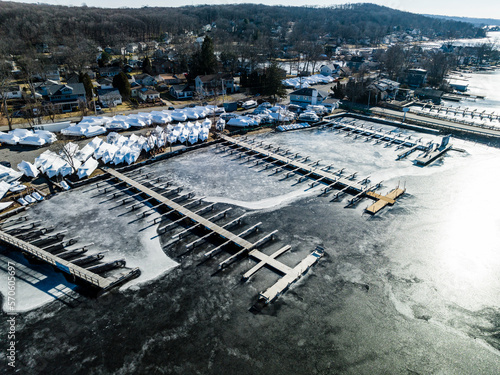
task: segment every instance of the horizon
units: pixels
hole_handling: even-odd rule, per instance
[[[205,1],[182,0],[176,1],[174,6],[165,1],[157,0],[151,0],[138,2],[134,0],[107,0],[104,5],[102,1],[96,0],[48,0],[44,1],[22,0],[11,1],[10,2],[35,4],[69,6],[78,7],[85,6],[99,8],[124,8],[161,7],[176,7],[206,5],[218,5],[259,4],[271,6],[294,6],[299,7],[303,6],[320,8],[345,4],[349,1],[313,0],[315,3],[307,3],[303,0],[289,0],[285,2],[282,0],[260,0],[256,1],[248,0],[233,1],[221,0],[216,0],[209,3]],[[500,20],[500,9],[494,0],[479,0],[475,2],[473,6],[468,2],[463,1],[459,2],[448,0],[438,2],[431,0],[422,0],[418,2],[409,2],[382,0],[373,0],[371,1],[361,1],[358,3],[371,3],[402,11],[425,15],[489,19]],[[453,9],[454,13],[449,15],[449,9]]]

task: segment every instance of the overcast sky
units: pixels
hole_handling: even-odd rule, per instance
[[[498,0],[475,0],[471,1],[461,0],[371,0],[370,2],[396,9],[415,13],[484,18],[491,18],[500,19],[500,5]],[[328,6],[338,4],[364,2],[355,0],[348,1],[328,0],[253,0],[217,0],[213,1],[193,0],[84,0],[47,0],[43,1],[21,0],[17,2],[58,4],[56,5],[74,5],[79,6],[84,3],[89,6],[104,7],[127,7],[160,6],[168,7],[175,6],[206,4],[226,4],[249,3],[257,3],[269,5],[281,5],[298,6],[307,5]]]

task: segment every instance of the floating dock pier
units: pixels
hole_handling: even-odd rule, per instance
[[[330,172],[332,165],[324,167],[319,166],[320,161],[311,161],[306,164],[305,161],[310,157],[301,157],[298,153],[294,154],[289,151],[280,151],[279,147],[271,145],[263,145],[263,142],[251,140],[247,142],[246,138],[233,138],[219,133],[219,137],[223,139],[222,147],[222,151],[231,154],[239,153],[241,155],[245,155],[249,158],[253,157],[258,161],[266,161],[276,167],[275,172],[286,171],[285,179],[294,174],[299,174],[298,183],[306,179],[313,179],[313,183],[326,185],[322,188],[325,195],[334,188],[338,190],[334,195],[333,200],[337,199],[341,196],[348,193],[354,196],[349,202],[350,207],[365,197],[381,202],[373,207],[368,213],[375,214],[388,205],[387,200],[391,202],[402,195],[404,190],[394,198],[383,199],[383,195],[378,194],[373,191],[380,187],[381,183],[370,186],[365,185],[369,182],[368,178],[364,178],[358,181],[352,180],[356,176],[356,172],[344,177],[343,178],[344,168],[339,169],[334,172]]]
[[[61,257],[19,238],[0,230],[0,241],[4,244],[21,252],[32,258],[50,265],[66,274],[70,280],[74,280],[93,287],[99,290],[99,294],[102,294],[132,278],[139,276],[140,272],[139,268],[135,268],[109,277],[104,277],[95,271],[85,268],[83,263],[78,264],[77,259],[82,259],[79,252],[75,252],[76,260],[72,261]],[[117,264],[114,268],[123,266],[123,264]],[[94,263],[94,267],[99,266]],[[98,260],[97,258],[92,260]]]
[[[264,236],[255,242],[250,242],[243,237],[257,229],[260,223],[255,224],[238,235],[230,231],[229,227],[241,221],[242,216],[224,225],[214,223],[215,218],[224,217],[221,213],[213,215],[208,219],[201,216],[203,211],[207,211],[206,207],[193,211],[181,204],[170,199],[129,177],[113,169],[108,168],[104,170],[118,181],[117,185],[125,184],[132,190],[138,191],[133,196],[145,196],[143,202],[154,200],[159,203],[155,207],[163,207],[169,213],[174,213],[181,217],[166,225],[170,227],[185,219],[193,222],[190,226],[172,237],[178,239],[185,236],[194,229],[203,228],[207,233],[203,235],[197,240],[185,245],[188,250],[193,248],[198,244],[207,240],[210,235],[217,235],[222,240],[222,244],[206,252],[204,257],[212,257],[224,250],[231,251],[230,257],[218,263],[218,270],[224,269],[239,258],[247,257],[257,261],[257,265],[243,275],[243,280],[246,280],[263,267],[269,268],[284,276],[277,283],[261,295],[265,297],[265,304],[275,299],[291,284],[299,278],[319,259],[318,249],[293,268],[277,260],[277,257],[290,249],[289,245],[284,246],[272,255],[267,255],[257,249],[273,238],[277,230]]]

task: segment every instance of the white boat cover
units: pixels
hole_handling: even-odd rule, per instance
[[[20,139],[16,136],[12,134],[6,133],[1,133],[0,136],[0,143],[4,143],[12,145],[16,145],[19,141]]]
[[[113,160],[116,153],[119,149],[116,145],[110,144],[106,149],[103,154],[101,159],[104,164],[110,163]]]
[[[11,185],[8,183],[4,181],[0,181],[0,199],[2,199],[9,190]]]
[[[15,182],[10,185],[9,191],[14,192],[19,192],[25,190],[27,188],[26,185]]]
[[[202,128],[198,136],[199,140],[202,141],[202,142],[207,140],[208,139],[209,131],[207,128]]]
[[[15,202],[0,202],[0,211],[3,211],[4,210],[13,204]]]
[[[28,203],[25,199],[21,197],[22,198],[17,199],[17,200],[21,205],[26,206],[28,205]]]
[[[35,163],[34,164],[36,168],[38,168],[43,174],[49,168],[56,159],[60,159],[58,155],[53,152],[49,150],[47,150],[44,152],[35,159]]]
[[[37,200],[37,201],[41,201],[45,198],[41,195],[36,191],[35,190],[32,194],[31,192],[31,196]]]
[[[85,177],[89,177],[95,170],[98,166],[98,161],[92,157],[90,157],[84,164],[79,167],[77,174],[79,179],[81,179]]]
[[[173,121],[183,122],[188,120],[186,113],[183,112],[179,110],[174,110],[170,115]]]
[[[4,181],[8,183],[12,183],[12,182],[16,181],[23,176],[23,173],[15,170],[11,168],[0,165],[0,181]]]
[[[19,140],[18,144],[23,145],[39,146],[38,147],[45,145],[47,143],[46,140],[35,135],[32,135]]]
[[[45,170],[45,174],[50,178],[62,174],[61,171],[62,173],[63,168],[65,168],[64,171],[67,172],[69,167],[68,163],[64,160],[62,158],[58,157],[53,161],[52,165]]]
[[[46,140],[47,143],[52,143],[56,141],[57,139],[57,138],[56,134],[50,131],[44,130],[35,130],[34,133],[37,136]]]
[[[198,142],[199,131],[195,128],[193,128],[189,134],[188,138],[188,142],[191,144],[194,144]]]
[[[29,162],[25,161],[23,161],[17,165],[18,170],[20,170],[25,176],[30,177],[36,178],[38,176],[39,172],[35,166]]]
[[[28,194],[29,195],[24,196],[24,199],[30,204],[37,202],[37,200],[35,198]]]
[[[141,151],[141,149],[133,148],[131,148],[129,152],[126,155],[125,153],[124,161],[129,165],[135,162],[139,158]]]

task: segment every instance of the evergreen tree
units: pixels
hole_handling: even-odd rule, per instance
[[[152,65],[150,60],[149,57],[146,56],[144,60],[143,59],[142,67],[143,73],[146,73],[151,75],[153,71],[152,70]]]
[[[119,91],[122,96],[126,99],[130,98],[131,92],[131,87],[126,75],[122,72],[119,72],[121,73],[113,77],[113,87],[118,88]]]
[[[84,84],[86,94],[87,102],[91,101],[93,97],[93,85],[91,79],[87,73],[80,73],[79,76],[79,82]]]
[[[217,59],[214,52],[214,47],[212,39],[206,35],[200,50],[196,51],[192,56],[191,61],[191,65],[190,74],[193,78],[199,75],[203,75],[214,74],[217,69]]]
[[[268,69],[265,74],[263,93],[266,95],[272,95],[274,99],[277,96],[282,98],[286,96],[286,90],[282,82],[285,77],[285,72],[281,69],[278,66],[274,61]]]
[[[108,53],[104,51],[101,54],[100,58],[98,59],[98,63],[99,67],[103,67],[107,64],[108,64],[111,59],[111,55]]]

